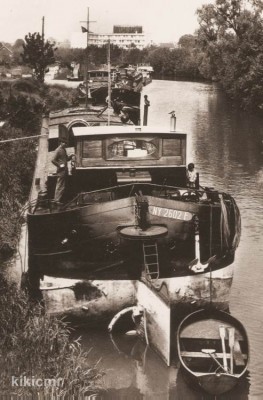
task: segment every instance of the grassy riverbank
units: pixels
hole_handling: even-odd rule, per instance
[[[32,304],[26,293],[20,290],[16,285],[8,282],[0,272],[0,395],[20,395],[24,398],[39,398],[39,394],[47,398],[63,398],[64,394],[78,399],[84,393],[93,393],[97,391],[100,375],[96,366],[89,366],[88,355],[82,351],[78,341],[72,341],[70,329],[63,320],[46,315],[42,306],[38,304]],[[40,134],[42,115],[47,109],[52,110],[59,109],[76,104],[74,90],[58,86],[49,87],[38,83],[32,80],[17,80],[15,81],[0,81],[0,120],[5,122],[0,128],[0,261],[9,258],[15,252],[19,238],[21,225],[25,217],[24,213],[32,181],[37,151],[38,139],[29,137]],[[30,139],[5,142],[11,139],[18,139],[26,136]]]
[[[20,230],[21,223],[23,220],[23,205],[26,203],[32,182],[37,149],[38,139],[31,139],[0,143],[0,257],[6,258],[12,255],[15,251]],[[14,81],[0,81],[0,121],[5,121],[5,125],[0,128],[0,141],[32,136],[40,134],[42,115],[47,109],[52,110],[59,109],[76,104],[76,94],[74,90],[65,87],[57,86],[48,87],[47,85],[42,85],[31,79],[22,79]]]
[[[0,394],[18,394],[26,396],[46,395],[49,399],[52,395],[56,396],[69,395],[75,398],[85,393],[93,393],[97,391],[101,376],[96,367],[89,367],[88,354],[81,350],[78,340],[72,341],[70,337],[70,330],[63,320],[46,315],[40,305],[32,305],[25,292],[21,291],[14,284],[8,283],[0,274]],[[24,382],[31,383],[34,378],[38,385],[25,386]],[[54,378],[57,381],[46,381]]]

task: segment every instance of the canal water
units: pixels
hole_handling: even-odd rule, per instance
[[[263,239],[263,118],[234,109],[216,84],[156,80],[145,88],[143,93],[148,95],[150,102],[148,125],[164,126],[169,129],[169,112],[174,110],[177,118],[177,129],[188,133],[188,162],[194,162],[199,173],[201,185],[215,187],[230,193],[234,196],[241,211],[242,223],[242,232],[241,241],[236,254],[234,279],[230,299],[230,312],[244,324],[250,340],[250,353],[249,376],[231,392],[216,398],[221,400],[240,399],[258,400],[263,398],[263,281],[262,277]],[[184,383],[177,361],[168,369],[155,353],[131,337],[119,338],[116,342],[103,332],[89,332],[85,329],[77,333],[82,335],[83,348],[91,349],[90,356],[93,361],[101,359],[99,365],[105,370],[104,382],[108,390],[104,398],[119,399],[157,399],[194,400],[211,398],[195,391]]]

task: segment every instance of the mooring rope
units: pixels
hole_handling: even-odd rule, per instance
[[[5,143],[12,142],[22,140],[31,139],[47,136],[47,134],[40,134],[42,135],[37,135],[25,137],[17,138],[2,140],[0,140],[0,145],[1,143]]]
[[[149,341],[147,329],[147,325],[146,312],[145,308],[144,307],[144,311],[143,320],[144,328],[145,338],[147,346],[149,345]]]

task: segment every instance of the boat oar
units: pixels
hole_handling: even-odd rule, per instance
[[[230,349],[230,371],[232,375],[233,373],[233,356],[234,352],[235,334],[235,328],[233,327],[229,327],[228,330],[229,345]]]
[[[225,326],[221,325],[220,327],[219,325],[219,330],[222,346],[223,358],[223,362],[224,368],[226,372],[228,371],[227,366],[226,350],[225,347],[225,339],[226,333]]]
[[[214,349],[201,349],[201,352],[205,354],[207,354],[216,362],[219,367],[225,371],[225,369],[223,365],[219,362],[215,356],[216,350]]]

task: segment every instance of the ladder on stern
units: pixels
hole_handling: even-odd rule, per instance
[[[160,268],[159,267],[159,263],[158,246],[156,241],[143,241],[143,253],[146,276],[152,280],[158,279],[159,277],[159,272]]]

